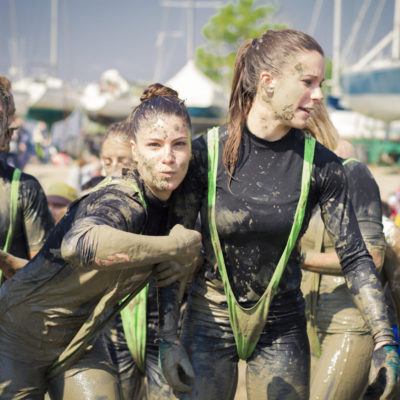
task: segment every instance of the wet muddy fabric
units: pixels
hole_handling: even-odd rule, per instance
[[[15,256],[26,259],[30,259],[30,251],[34,251],[39,250],[44,243],[47,236],[54,225],[53,219],[48,208],[46,197],[38,181],[32,176],[25,173],[21,173],[18,194],[18,205],[14,232],[11,244],[8,251]],[[3,249],[5,244],[10,222],[11,184],[15,168],[0,160],[0,197],[1,201],[0,210],[0,248]]]
[[[219,140],[218,127],[208,131],[208,154],[209,158],[208,185],[208,213],[211,238],[219,269],[224,285],[224,289],[228,305],[230,319],[234,334],[239,357],[245,360],[250,357],[254,350],[267,319],[269,307],[286,265],[297,239],[303,221],[310,183],[315,144],[315,139],[309,136],[305,136],[304,158],[302,167],[301,190],[299,201],[297,205],[292,227],[285,247],[266,290],[255,305],[251,308],[243,308],[238,304],[230,286],[222,251],[215,223],[215,210],[216,178],[218,162],[218,148]]]
[[[351,161],[343,165],[349,184],[349,193],[359,225],[361,233],[368,248],[385,250],[385,241],[382,229],[382,215],[379,189],[373,177],[367,167],[359,162]],[[344,277],[336,276],[322,275],[318,297],[318,307],[315,317],[319,332],[339,333],[351,332],[368,333],[369,329],[349,293]],[[310,228],[305,234],[302,241],[302,248],[309,249],[317,238]],[[326,230],[323,237],[323,252],[334,252],[334,247]],[[312,271],[305,274],[314,274]],[[319,218],[318,214],[315,218]]]
[[[299,198],[304,149],[304,132],[293,128],[280,140],[269,142],[253,135],[247,128],[243,130],[238,162],[231,181],[222,161],[224,146],[227,135],[226,126],[220,130],[220,151],[218,159],[216,194],[216,225],[232,291],[241,306],[249,309],[256,303],[265,290],[287,242]],[[341,160],[317,142],[315,149],[312,177],[303,226],[299,236],[302,236],[308,225],[313,209],[319,205],[323,219],[340,259],[343,271],[354,295],[368,315],[369,324],[372,328],[375,340],[392,339],[393,333],[387,321],[383,299],[379,292],[380,285],[377,279],[371,279],[370,273],[375,273],[375,267],[363,241],[347,190],[347,182]],[[205,249],[205,264],[199,272],[202,280],[195,280],[190,296],[202,299],[211,308],[216,299],[206,289],[207,285],[212,285],[214,291],[225,297],[222,281],[211,244],[207,212],[207,139],[203,136],[193,142],[192,151],[193,155],[187,176],[179,189],[183,195],[176,197],[175,221],[193,228],[200,210],[203,242]],[[296,245],[289,259],[271,306],[266,328],[270,321],[278,323],[290,309],[292,321],[304,320],[303,340],[307,341],[304,312],[304,302],[300,289],[301,274],[299,249]],[[219,319],[210,319],[205,336],[213,343],[220,343],[225,334],[225,328],[221,328]],[[217,374],[219,354],[211,349],[207,357],[209,376],[229,376],[230,371]],[[203,330],[198,326],[187,333],[188,325],[184,324],[182,333],[186,343],[195,343]],[[197,312],[196,302],[188,300],[187,315]],[[196,377],[194,385],[200,387],[201,367],[194,366]],[[189,356],[193,363],[197,349],[188,348]],[[228,315],[226,299],[222,305]],[[283,336],[286,330],[277,328]],[[262,344],[264,332],[259,340]],[[205,351],[210,347],[204,343]],[[229,389],[223,394],[229,396]],[[214,382],[219,385],[218,377]]]
[[[182,341],[188,352],[196,376],[191,393],[179,395],[179,399],[214,400],[221,399],[225,400],[234,398],[237,384],[238,372],[238,355],[234,335],[231,327],[225,293],[200,276],[196,276],[185,315],[182,336]],[[298,308],[298,304],[302,304],[300,292],[296,295],[291,303],[278,295],[274,299],[276,312],[279,312],[280,318],[269,315],[267,322],[253,355],[247,359],[247,392],[249,400],[260,399],[291,399],[304,400],[308,399],[309,372],[309,349],[306,331],[306,325],[302,307]]]
[[[304,292],[307,301],[310,297],[317,299],[316,307],[308,312],[308,322],[315,328],[312,332],[317,331],[321,342],[322,352],[312,365],[311,378],[311,389],[310,399],[355,399],[360,397],[367,384],[369,370],[374,343],[367,325],[349,293],[345,280],[343,276],[331,276],[303,270],[303,281],[318,277],[320,283],[315,293],[308,291]],[[383,252],[385,248],[385,242],[382,230],[382,215],[379,189],[372,175],[365,165],[355,160],[349,160],[343,164],[349,183],[349,192],[362,235],[368,248]],[[314,244],[323,237],[321,252],[335,252],[334,247],[326,231],[322,232],[311,228],[321,223],[320,215],[317,211],[311,220],[310,226],[302,239],[301,245],[304,250],[317,251]]]
[[[127,341],[124,334],[121,318],[119,315],[112,321],[105,331],[106,342],[112,359],[117,371],[122,391],[122,399],[135,399],[140,391],[143,390],[144,381],[147,380],[146,388],[148,400],[164,398],[173,399],[174,397],[170,388],[161,373],[158,362],[158,345],[156,341],[158,330],[158,318],[157,295],[156,289],[150,283],[147,302],[147,313],[146,317],[147,321],[146,342],[145,373],[141,372],[136,364],[128,347]]]
[[[367,334],[354,334],[350,333],[338,334],[325,333],[320,335],[322,350],[321,358],[317,359],[312,367],[311,374],[310,400],[321,400],[340,399],[347,400],[359,399],[364,390],[367,385],[372,353],[374,345],[371,335]]]
[[[136,191],[126,185],[115,185],[104,188],[93,193],[73,205],[55,228],[38,255],[4,284],[0,290],[0,370],[2,367],[2,356],[17,360],[21,358],[26,362],[49,366],[65,348],[89,317],[94,318],[94,329],[98,318],[100,322],[118,301],[130,293],[141,290],[150,278],[152,271],[151,265],[133,269],[96,268],[92,264],[98,246],[106,247],[118,243],[118,238],[100,236],[102,241],[95,236],[90,236],[91,229],[95,227],[114,228],[119,231],[152,235],[164,235],[168,211],[168,205],[154,197],[135,173],[121,178],[132,182],[138,186],[146,200],[147,213]],[[61,243],[74,244],[74,251],[78,258],[75,263],[65,261],[61,256]],[[93,314],[95,307],[104,296],[108,296],[108,302],[104,305],[104,312]]]

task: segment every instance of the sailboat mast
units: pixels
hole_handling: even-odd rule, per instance
[[[341,7],[342,3],[341,0],[335,0],[334,7],[334,14],[333,37],[333,46],[332,69],[332,93],[334,96],[338,96],[341,94],[340,85],[340,52],[341,30]]]
[[[58,0],[51,0],[51,18],[50,41],[50,70],[52,75],[55,76],[56,74],[58,50]]]
[[[392,48],[392,58],[396,60],[400,60],[400,0],[395,0],[394,25],[393,31]]]

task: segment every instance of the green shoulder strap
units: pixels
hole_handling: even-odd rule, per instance
[[[87,331],[91,322],[92,316],[86,321],[78,332],[55,362],[47,370],[46,375],[49,379],[61,373],[73,363],[77,354],[81,353],[81,347],[93,338],[97,332],[104,329],[107,323],[110,321],[120,312],[125,333],[129,348],[138,366],[145,366],[147,326],[146,314],[147,308],[147,296],[149,283],[134,297],[131,295],[126,296],[119,304],[117,308],[107,318],[103,320],[89,336],[84,343],[80,336],[80,331]],[[118,184],[132,188],[138,195],[145,209],[147,209],[147,204],[139,188],[133,183],[118,179],[114,177],[106,178],[106,179],[96,186],[90,192],[76,200],[74,204],[89,194],[108,186]],[[110,291],[106,296],[110,297],[114,294]]]
[[[4,252],[8,252],[11,246],[12,238],[13,238],[16,220],[18,208],[18,198],[19,186],[20,182],[21,170],[15,167],[13,174],[11,184],[11,192],[10,211],[10,215],[9,228],[7,234],[5,243],[3,249]],[[0,282],[2,278],[2,272],[0,269]]]
[[[245,360],[251,356],[258,341],[267,319],[269,308],[290,255],[295,244],[303,222],[310,184],[315,144],[315,139],[305,134],[305,145],[300,198],[295,213],[294,220],[288,240],[282,255],[266,290],[255,305],[250,308],[244,308],[237,301],[231,288],[216,227],[215,218],[216,179],[218,166],[219,144],[219,131],[217,127],[208,131],[208,219],[211,239],[217,261],[219,271],[223,281],[225,294],[227,299],[230,321],[234,335],[239,357]]]
[[[148,283],[127,305],[126,307],[122,308],[120,313],[124,332],[127,342],[128,347],[136,364],[141,372],[145,374],[146,356],[147,328],[147,302],[149,287]],[[135,189],[145,208],[147,207],[144,197],[136,185],[113,177],[109,177],[93,189],[98,190],[106,186],[117,184],[127,185]]]

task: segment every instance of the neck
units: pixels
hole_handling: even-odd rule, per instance
[[[252,134],[256,136],[271,142],[279,140],[288,133],[290,129],[287,125],[283,125],[281,120],[275,118],[267,103],[258,101],[257,95],[248,114],[247,121],[247,125]]]

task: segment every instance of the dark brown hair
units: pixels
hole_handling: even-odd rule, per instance
[[[129,143],[132,136],[131,131],[131,125],[129,121],[125,120],[120,122],[116,122],[110,125],[103,139],[103,144],[107,139],[111,138],[115,138],[121,140],[122,142],[126,142]]]
[[[323,56],[323,51],[319,44],[310,36],[300,31],[287,29],[283,30],[268,30],[259,38],[245,41],[239,49],[236,57],[229,108],[228,138],[224,149],[223,160],[225,166],[231,175],[234,173],[235,168],[238,158],[242,132],[249,112],[256,94],[260,77],[261,71],[268,71],[275,76],[278,76],[286,65],[291,62],[292,56],[302,52],[312,51],[316,51]]]
[[[140,128],[143,121],[151,119],[161,115],[174,115],[183,119],[191,131],[191,120],[187,109],[182,100],[180,100],[176,91],[159,83],[155,83],[147,87],[140,98],[141,102],[131,113],[128,119],[131,126],[131,135],[135,138],[137,132]]]

